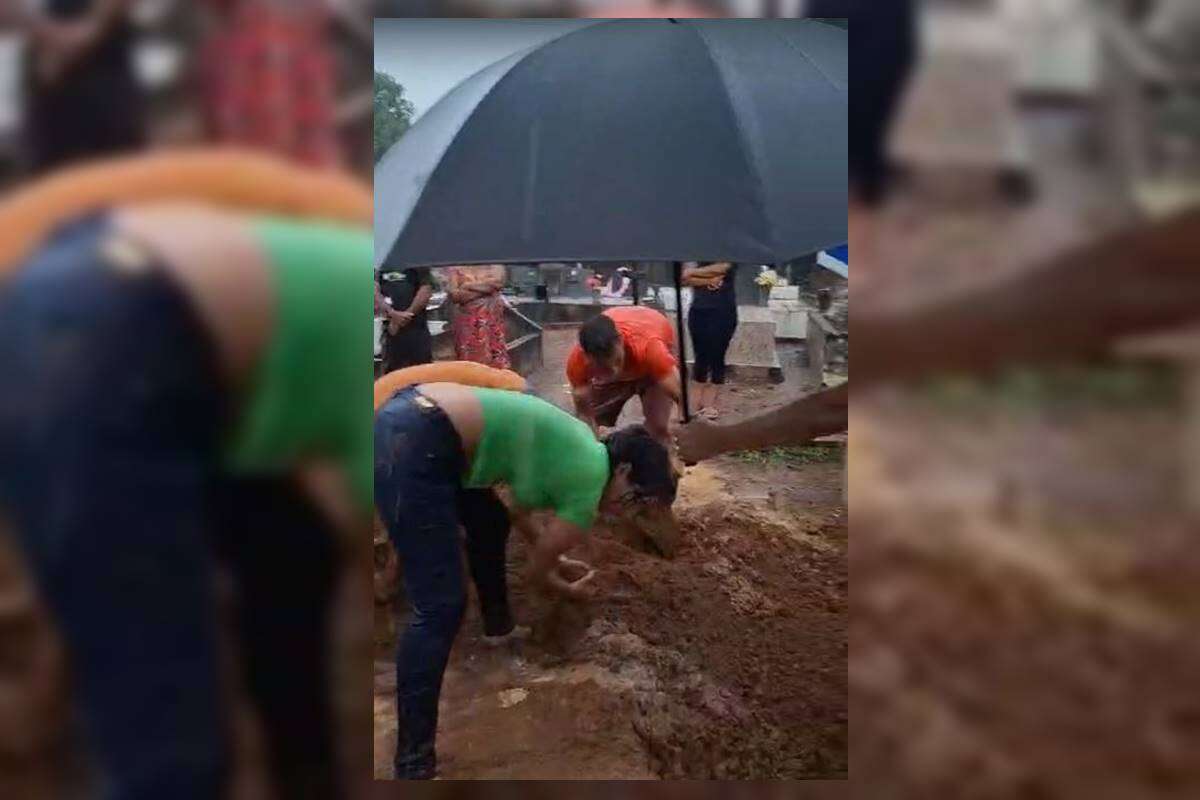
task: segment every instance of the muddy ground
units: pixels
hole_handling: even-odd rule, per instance
[[[1185,516],[1180,469],[1185,417],[1173,372],[1120,360],[1036,371],[1016,370],[980,380],[943,378],[853,395],[849,451],[854,541],[850,671],[854,797],[890,800],[946,798],[1191,798],[1200,796],[1200,652],[1195,635],[1200,616],[1200,525]],[[970,283],[1025,269],[1047,254],[1129,221],[1122,194],[1086,155],[1092,122],[1086,113],[1039,110],[1024,114],[1039,196],[1026,207],[904,188],[884,215],[885,293],[893,299],[932,297]]]
[[[1039,407],[1017,412],[996,399],[953,410],[927,396],[895,393],[858,401],[852,418],[851,479],[855,535],[850,674],[854,728],[854,774],[858,797],[1185,798],[1200,791],[1200,696],[1195,678],[1200,660],[1194,633],[1200,610],[1200,560],[1194,545],[1196,528],[1180,516],[1175,450],[1164,445],[1177,436],[1178,420],[1171,405],[1124,408],[1093,398],[1078,398],[1055,410]]]
[[[518,619],[534,628],[531,642],[494,653],[481,640],[477,617],[469,615],[454,651],[443,694],[439,741],[442,775],[448,779],[840,778],[847,774],[847,529],[840,448],[815,448],[802,457],[724,457],[688,470],[675,509],[679,525],[678,547],[672,558],[663,558],[655,544],[632,530],[601,529],[577,555],[599,568],[597,599],[585,604],[545,597],[524,584],[522,546],[510,545],[510,589]],[[375,661],[375,777],[390,778],[395,732],[393,647],[380,642]],[[574,330],[548,331],[545,368],[531,381],[543,396],[565,404],[560,371]],[[727,397],[731,416],[794,396],[793,382],[782,386],[741,385]],[[622,423],[638,419],[638,403],[633,401]]]

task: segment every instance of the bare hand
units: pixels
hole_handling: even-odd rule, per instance
[[[723,452],[721,437],[721,428],[703,419],[694,418],[689,423],[678,427],[675,432],[675,438],[680,458],[686,465],[694,464]]]
[[[411,312],[405,311],[394,311],[389,314],[389,334],[396,335],[401,328],[405,327],[411,323],[415,316]]]
[[[595,587],[591,585],[596,575],[596,569],[590,569],[584,576],[568,583],[558,575],[559,580],[552,581],[551,585],[561,594],[571,599],[583,601],[593,599],[595,592]]]
[[[556,570],[563,579],[569,582],[573,580],[578,580],[590,573],[595,571],[591,565],[585,562],[560,556],[559,560],[559,564]]]

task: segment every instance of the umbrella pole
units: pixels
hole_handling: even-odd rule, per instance
[[[690,415],[688,397],[688,385],[686,344],[684,326],[684,313],[682,301],[682,262],[672,262],[677,314],[677,334],[679,353],[679,372],[681,384],[681,403],[682,417],[685,424],[690,422]]]

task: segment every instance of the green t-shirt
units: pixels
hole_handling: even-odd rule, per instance
[[[497,389],[473,388],[483,411],[483,430],[466,477],[467,487],[480,488],[506,483],[521,506],[533,510],[551,509],[559,518],[586,530],[593,524],[602,495],[610,475],[608,453],[586,424],[548,402],[528,395]]]
[[[342,468],[359,506],[366,511],[373,507],[372,365],[373,239],[368,229],[264,216],[253,226],[272,270],[276,299],[274,333],[256,372],[249,396],[227,442],[227,463],[233,473],[284,472],[308,460],[331,460]]]

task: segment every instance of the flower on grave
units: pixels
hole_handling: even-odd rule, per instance
[[[762,266],[759,273],[755,278],[755,282],[758,286],[766,288],[772,288],[781,284],[782,282],[779,275],[770,267]]]

